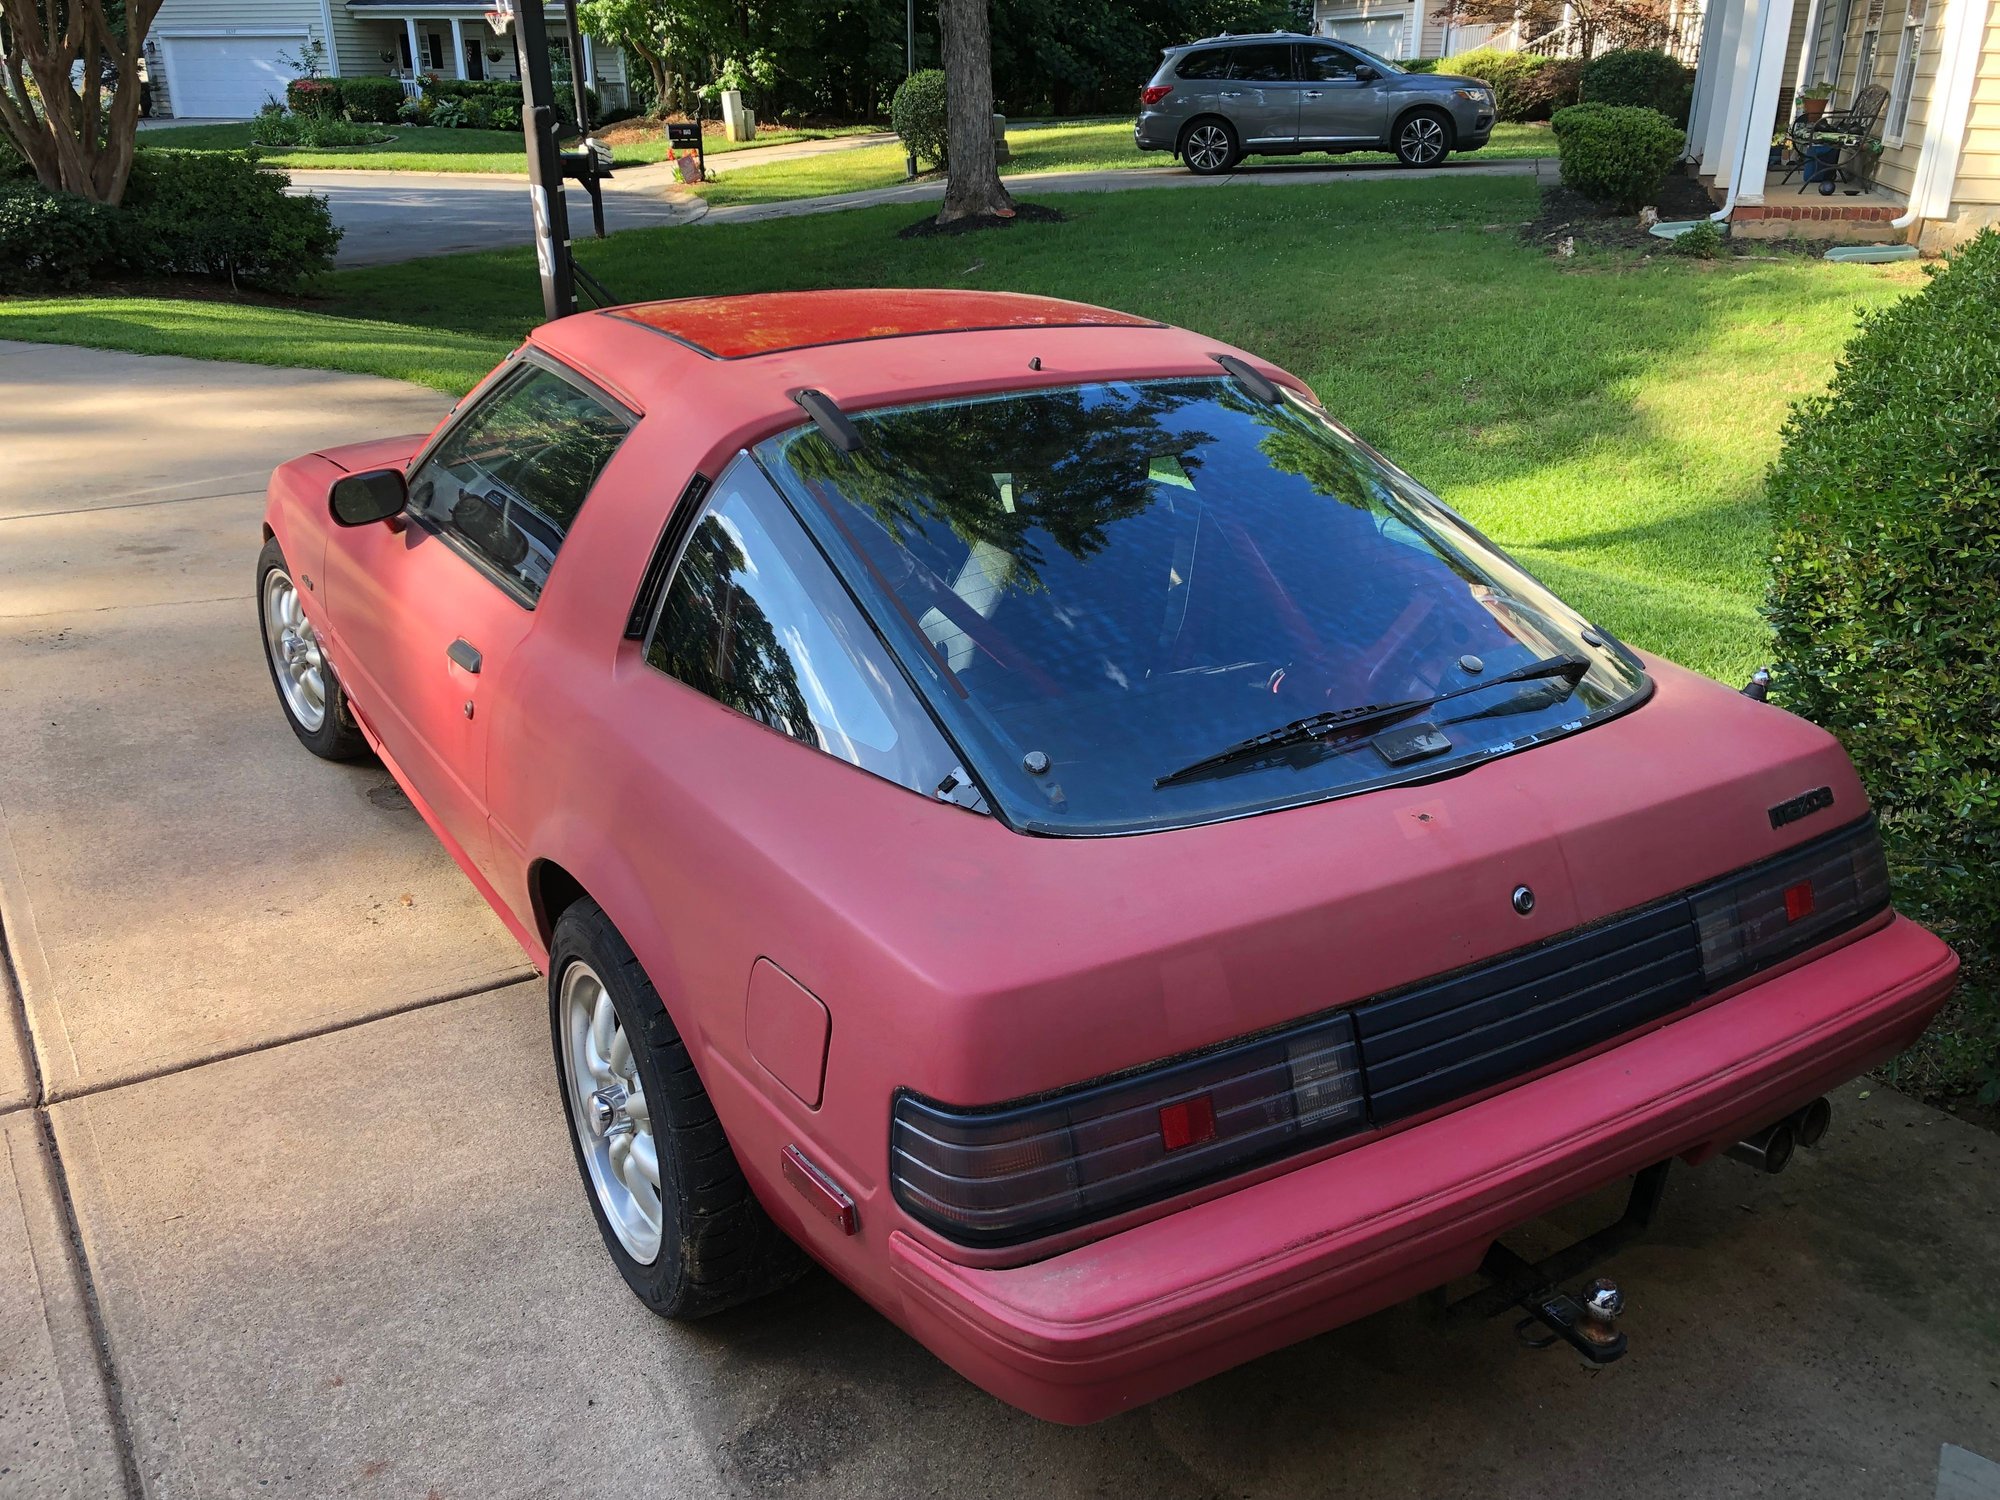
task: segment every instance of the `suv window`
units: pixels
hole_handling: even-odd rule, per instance
[[[1218,80],[1226,77],[1229,57],[1229,50],[1217,47],[1186,53],[1176,65],[1176,77],[1187,80]]]
[[[1290,81],[1292,77],[1291,48],[1288,44],[1237,47],[1231,50],[1230,80],[1269,82],[1274,81]]]
[[[1355,77],[1356,58],[1335,46],[1318,46],[1302,50],[1301,76],[1308,81],[1352,81]]]
[[[531,606],[546,582],[553,560],[596,479],[629,430],[630,419],[541,365],[525,364],[504,377],[496,389],[450,431],[411,477],[411,507],[430,525],[461,544]]]
[[[741,455],[720,480],[683,549],[646,654],[649,664],[774,730],[911,789],[934,795],[955,770],[956,758],[889,653],[791,512],[751,459]]]

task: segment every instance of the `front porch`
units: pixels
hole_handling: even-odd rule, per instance
[[[1729,232],[1736,238],[1797,239],[1879,243],[1901,240],[1907,236],[1892,223],[1907,210],[1907,199],[1876,184],[1860,187],[1842,183],[1831,196],[1821,194],[1818,183],[1802,184],[1803,172],[1794,170],[1787,181],[1784,167],[1771,167],[1755,191],[1741,193],[1730,209]],[[1711,187],[1710,192],[1722,203],[1728,195]]]
[[[519,80],[519,66],[514,34],[497,32],[484,21],[485,3],[454,4],[449,0],[419,6],[393,0],[349,0],[346,7],[351,27],[360,39],[364,58],[402,81],[406,96],[419,97],[425,77],[464,81]],[[624,109],[629,103],[622,55],[615,46],[600,47],[587,32],[580,40],[583,77],[607,109]],[[549,11],[545,17],[551,48],[568,49],[568,28],[560,11]]]

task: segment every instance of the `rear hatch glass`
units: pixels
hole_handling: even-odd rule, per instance
[[[1640,700],[1648,684],[1637,664],[1405,474],[1291,393],[1267,405],[1226,379],[1175,379],[1038,390],[851,414],[864,442],[842,453],[811,425],[768,439],[757,457],[813,529],[963,750],[995,809],[1015,827],[1040,833],[1115,834],[1201,823],[1437,776],[1580,729]]]

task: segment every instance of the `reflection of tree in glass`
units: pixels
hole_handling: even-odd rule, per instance
[[[1318,493],[1367,512],[1381,508],[1351,457],[1337,446],[1330,435],[1309,430],[1298,416],[1289,411],[1260,405],[1250,412],[1252,419],[1269,430],[1257,446],[1274,470],[1302,477]]]
[[[651,663],[685,683],[783,733],[816,747],[820,744],[794,665],[758,601],[737,582],[747,565],[743,551],[719,519],[711,515],[700,524],[686,548],[653,643]]]
[[[871,513],[900,543],[943,522],[969,549],[983,542],[1008,556],[1012,566],[993,570],[996,583],[1028,591],[1039,587],[1043,536],[1079,560],[1103,548],[1109,526],[1147,510],[1157,500],[1149,472],[1153,459],[1172,454],[1192,479],[1202,464],[1197,449],[1214,440],[1204,432],[1169,429],[1165,420],[1184,407],[1218,400],[1215,382],[1043,391],[856,418],[867,437],[862,451],[842,456],[810,428],[791,444],[786,459],[797,473]]]

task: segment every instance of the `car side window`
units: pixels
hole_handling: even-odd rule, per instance
[[[540,364],[523,364],[510,373],[446,436],[410,477],[411,506],[424,521],[461,544],[531,606],[542,590],[557,552],[598,476],[631,427],[628,417]]]
[[[1292,80],[1291,47],[1287,44],[1236,47],[1232,51],[1229,77],[1233,81],[1275,82]]]
[[[1303,49],[1302,64],[1302,76],[1309,81],[1353,81],[1356,77],[1356,59],[1339,48],[1330,46],[1319,46]]]
[[[1187,80],[1217,80],[1226,77],[1229,57],[1228,49],[1212,48],[1185,54],[1176,65],[1176,77]]]
[[[957,758],[842,583],[753,460],[741,455],[718,482],[682,550],[646,652],[649,664],[774,730],[925,795],[935,795],[956,769]]]

